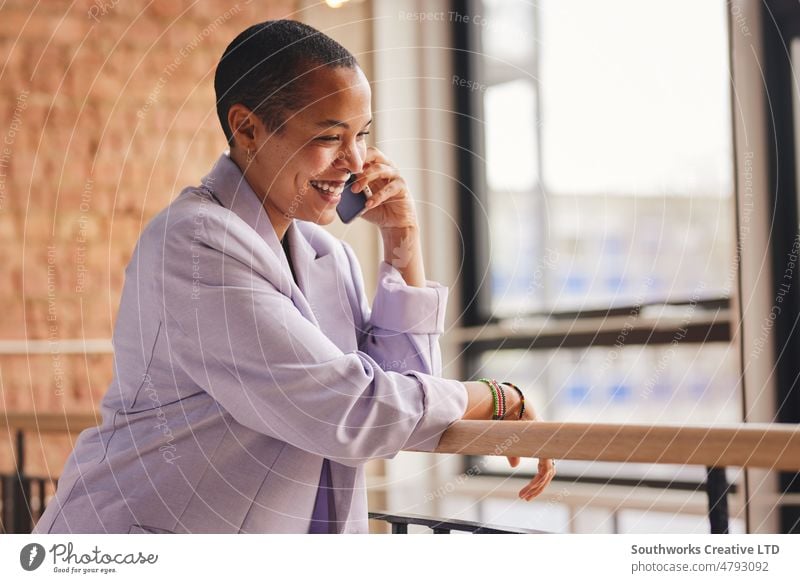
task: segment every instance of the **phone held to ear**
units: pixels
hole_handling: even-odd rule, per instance
[[[345,184],[344,190],[341,195],[341,199],[337,206],[337,213],[342,221],[347,224],[351,222],[365,212],[366,207],[368,187],[366,187],[360,192],[356,193],[352,192],[351,187],[352,183],[356,181],[359,176],[352,174]]]

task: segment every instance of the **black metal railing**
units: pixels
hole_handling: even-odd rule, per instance
[[[450,534],[452,530],[469,532],[473,534],[551,534],[546,531],[530,529],[506,527],[493,527],[477,522],[449,519],[442,519],[412,514],[396,514],[384,512],[369,512],[369,518],[375,520],[386,522],[390,525],[392,534],[408,534],[408,525],[415,525],[423,526],[432,530],[434,534]],[[705,484],[708,501],[708,516],[711,534],[729,534],[728,495],[732,487],[727,481],[725,468],[707,468],[707,479]]]
[[[412,514],[392,514],[380,512],[369,512],[369,518],[390,523],[392,534],[408,534],[408,525],[418,525],[426,527],[432,530],[434,534],[450,534],[452,530],[468,532],[475,534],[548,534],[547,532],[529,529],[507,527],[499,528],[489,526],[476,522],[451,519],[440,519]]]
[[[725,468],[719,467],[707,467],[706,489],[708,500],[708,516],[710,527],[711,534],[729,534],[729,522],[728,497],[731,487],[727,480]]]
[[[41,516],[44,511],[48,499],[55,489],[49,479],[27,476],[24,471],[25,453],[25,438],[23,430],[17,430],[14,447],[16,464],[16,471],[10,474],[0,474],[0,533],[15,534],[27,534],[31,532],[35,523]]]

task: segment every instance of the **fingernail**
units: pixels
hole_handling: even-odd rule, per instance
[[[351,190],[355,193],[360,192],[361,190],[361,184],[357,182],[356,183],[355,182],[351,188]]]

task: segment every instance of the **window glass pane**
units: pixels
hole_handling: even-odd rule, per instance
[[[537,160],[535,123],[535,92],[532,83],[528,80],[517,80],[488,87],[485,92],[484,106],[487,176],[489,188],[494,191],[531,191],[537,180]]]
[[[724,2],[681,0],[669,3],[635,0],[596,2],[589,0],[544,0],[540,5],[541,56],[540,63],[540,87],[542,106],[543,175],[547,193],[729,196],[732,188],[731,131],[726,15]]]
[[[635,345],[549,350],[502,350],[483,353],[478,361],[477,375],[515,382],[525,391],[526,401],[531,403],[542,419],[570,422],[658,424],[721,424],[741,422],[741,388],[738,382],[736,348],[730,343],[707,343],[702,345],[683,344]],[[705,473],[703,467],[601,462],[565,461],[558,468],[572,475],[703,481]],[[487,458],[487,465],[498,471],[509,471],[503,458]],[[527,459],[522,467],[535,471],[535,462]]]
[[[517,20],[527,30],[519,38],[539,38],[528,63],[517,62],[516,79],[495,70],[501,56],[493,42],[485,42],[484,67],[488,84],[483,100],[491,255],[491,314],[500,317],[518,317],[533,312],[587,310],[638,303],[728,297],[735,278],[732,147],[726,10],[724,1],[695,2],[682,0],[666,9],[663,3],[620,0],[598,3],[587,0],[546,0],[535,5],[536,16]],[[481,30],[486,40],[490,26]]]
[[[653,303],[668,299],[679,303],[729,296],[736,280],[733,247],[732,201],[728,199],[699,197],[689,200],[673,197],[657,197],[638,198],[634,195],[607,197],[574,195],[547,198],[547,207],[553,219],[549,229],[549,239],[555,263],[549,283],[549,308],[565,311],[609,306]]]
[[[533,2],[523,1],[493,0],[484,0],[484,14],[478,14],[474,25],[481,27],[482,31],[483,50],[497,59],[511,63],[524,63],[533,58],[534,46],[534,37],[530,32],[534,21],[535,7]]]
[[[723,424],[741,421],[740,395],[736,369],[736,352],[733,345],[725,343],[707,343],[702,345],[686,344],[636,345],[549,350],[502,350],[482,353],[477,374],[502,380],[512,380],[526,389],[526,393],[543,418],[574,422],[642,423],[683,424],[714,422]]]
[[[551,271],[556,267],[557,255],[541,252],[536,229],[531,228],[530,217],[537,215],[537,199],[528,192],[514,192],[508,191],[492,197],[490,214],[491,250],[491,296],[494,302],[493,312],[496,316],[509,317],[523,316],[532,310],[544,307],[545,288]]]
[[[795,80],[792,84],[792,105],[794,124],[794,132],[795,144],[800,144],[800,95],[798,91],[798,83],[800,83],[800,38],[795,38],[791,40],[790,51]],[[797,191],[800,194],[800,147],[795,147],[795,154],[796,164],[795,168]]]
[[[537,198],[533,195],[538,179],[535,112],[536,107],[534,85],[528,78],[489,86],[485,91],[484,104],[487,179],[490,192],[489,205],[492,263],[492,299],[502,299],[493,306],[497,315],[509,316],[514,313],[523,313],[542,306],[545,282],[542,262],[530,261],[541,255],[538,241],[539,229],[530,225],[531,217],[537,216]]]

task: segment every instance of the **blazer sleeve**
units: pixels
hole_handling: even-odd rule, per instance
[[[163,319],[171,361],[181,367],[197,385],[209,393],[237,422],[299,448],[352,467],[374,458],[393,458],[401,449],[434,450],[447,426],[463,416],[468,400],[462,383],[432,376],[433,368],[402,373],[384,370],[371,354],[360,351],[345,354],[294,306],[281,282],[279,263],[262,251],[253,254],[255,233],[241,233],[211,213],[199,220],[187,220],[168,229],[164,236],[162,270],[154,269],[163,299]]]
[[[376,295],[371,309],[365,292],[361,270],[352,248],[346,243],[342,242],[348,257],[358,303],[356,310],[361,321],[356,326],[360,349],[371,356],[385,371],[408,372],[418,372],[439,377],[442,371],[442,362],[439,338],[443,332],[448,288],[432,281],[426,281],[426,288],[421,288],[407,285],[398,270],[385,262],[380,263]]]

